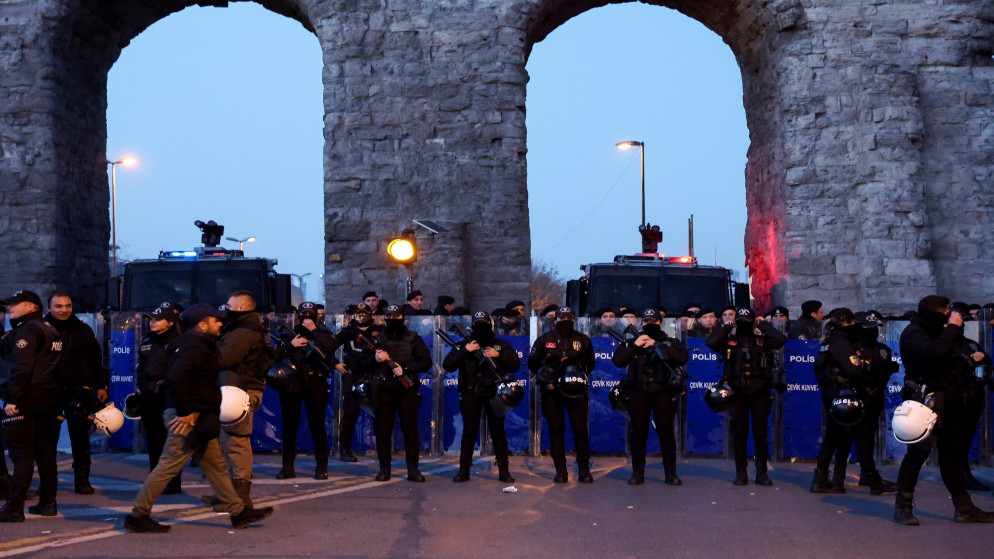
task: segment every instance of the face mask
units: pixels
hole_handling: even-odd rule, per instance
[[[658,338],[662,332],[661,326],[658,324],[651,323],[649,324],[644,324],[642,329],[643,333],[647,335],[652,338]]]
[[[477,323],[472,325],[472,338],[480,340],[480,339],[487,340],[493,338],[493,329],[491,325],[484,323]]]
[[[363,314],[359,320],[357,320],[357,324],[362,327],[367,327],[372,324],[373,320],[371,315]]]
[[[555,326],[556,330],[562,334],[568,334],[574,332],[574,325],[573,321],[569,320],[564,320],[556,323]]]
[[[879,327],[875,326],[868,327],[862,327],[860,330],[860,336],[863,340],[870,341],[876,341],[879,336]]]
[[[226,316],[223,322],[228,323],[236,321],[241,318],[255,311],[236,311],[228,310],[226,312]]]
[[[399,334],[403,332],[406,328],[404,323],[404,319],[400,318],[396,318],[392,319],[385,319],[385,331],[389,334]]]
[[[852,324],[854,325],[844,326],[840,328],[840,332],[841,331],[850,336],[855,337],[859,335],[860,329],[860,325]]]

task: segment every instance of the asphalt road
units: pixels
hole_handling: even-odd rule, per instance
[[[429,481],[419,484],[406,481],[403,475],[385,483],[374,482],[375,459],[363,456],[356,465],[332,461],[327,482],[310,479],[314,461],[308,456],[298,457],[298,479],[275,480],[279,456],[257,455],[253,496],[258,504],[275,506],[275,514],[261,524],[245,530],[232,530],[227,515],[210,512],[197,498],[210,490],[196,468],[184,472],[185,494],[161,497],[152,516],[173,525],[169,534],[128,534],[120,526],[147,468],[146,455],[106,454],[95,457],[92,480],[98,494],[86,497],[72,493],[71,457],[60,455],[59,517],[47,518],[28,515],[26,523],[0,525],[0,556],[62,557],[441,557],[700,557],[991,557],[994,525],[960,525],[952,522],[953,506],[934,466],[924,469],[916,497],[921,527],[903,527],[892,523],[893,496],[873,497],[850,476],[846,495],[814,495],[809,492],[812,464],[775,464],[771,471],[774,487],[732,486],[733,465],[726,461],[699,459],[680,461],[678,471],[685,484],[681,487],[666,486],[658,459],[647,468],[647,484],[630,488],[625,482],[630,472],[623,457],[595,457],[593,485],[577,485],[572,464],[570,484],[554,485],[549,457],[516,457],[510,462],[517,492],[505,493],[490,459],[478,459],[470,483],[452,484],[457,458],[425,458],[421,465]],[[980,507],[994,510],[994,499],[989,492],[973,495]],[[994,471],[984,468],[974,472],[979,479],[991,481]],[[394,473],[405,474],[403,459],[394,462]],[[884,475],[893,480],[897,466],[887,466]]]

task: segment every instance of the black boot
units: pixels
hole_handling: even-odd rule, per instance
[[[375,477],[375,481],[381,482],[382,481],[389,481],[391,478],[391,470],[389,466],[385,467],[381,467],[378,473]]]
[[[317,463],[315,468],[314,479],[319,480],[327,480],[329,476],[328,477],[327,467],[328,457],[324,456],[323,458],[319,457],[317,459]]]
[[[292,479],[296,477],[294,465],[296,456],[295,452],[285,452],[282,457],[282,465],[281,470],[276,474],[276,479]]]
[[[896,495],[894,515],[893,519],[895,523],[903,525],[916,526],[920,524],[918,519],[913,514],[913,493],[908,493],[898,492]]]
[[[149,517],[138,517],[130,514],[125,517],[124,523],[124,527],[127,532],[136,533],[166,533],[170,531],[171,526],[158,523]]]
[[[588,484],[593,483],[594,480],[590,471],[589,464],[583,465],[578,465],[578,483]]]
[[[352,463],[357,462],[357,458],[354,454],[350,447],[346,446],[342,446],[340,450],[339,459],[343,462],[348,462]]]
[[[810,492],[815,493],[825,493],[838,494],[845,493],[844,487],[838,485],[828,480],[827,471],[817,468],[815,468],[814,477],[810,488]]]
[[[981,510],[973,504],[969,493],[964,493],[960,495],[953,496],[953,501],[955,508],[954,521],[958,523],[994,523],[994,513]]]
[[[253,503],[250,497],[251,481],[247,480],[235,479],[233,478],[233,484],[238,497],[246,508],[251,509],[253,504]]]
[[[677,475],[675,471],[675,467],[667,468],[664,464],[664,483],[668,485],[675,486],[683,486],[682,481]]]
[[[9,473],[5,473],[0,476],[0,499],[6,499],[8,498],[12,483],[12,478]],[[1,455],[0,459],[4,459]]]
[[[265,507],[258,509],[246,506],[239,514],[230,515],[230,520],[233,527],[237,529],[247,528],[249,525],[262,520],[271,515],[273,511],[272,507]]]
[[[461,467],[453,478],[453,482],[465,482],[470,480],[470,472],[468,468],[463,468]]]
[[[84,468],[80,468],[74,469],[74,478],[75,476],[74,490],[76,494],[90,495],[95,493],[95,490],[89,482],[89,475],[90,471],[89,467]]]
[[[640,464],[633,464],[632,469],[632,474],[627,481],[627,485],[640,485],[645,483],[644,475],[644,465]]]
[[[870,489],[871,495],[880,495],[893,493],[897,493],[897,484],[891,481],[883,479],[878,471],[867,472],[863,477],[867,479]]]
[[[554,483],[568,483],[568,473],[565,465],[559,466],[558,464],[556,467],[556,473],[554,479]]]
[[[733,481],[733,485],[739,486],[743,486],[749,483],[747,471],[744,469],[737,469],[735,477]]]
[[[847,462],[836,460],[835,463],[835,468],[832,474],[831,482],[837,486],[844,489],[846,477]]]
[[[28,507],[28,512],[34,515],[53,517],[51,516],[57,516],[57,505],[55,501],[50,501],[48,502],[40,502],[35,505]]]
[[[762,486],[772,486],[773,484],[772,480],[769,477],[767,471],[767,464],[764,460],[763,462],[757,461],[756,466],[756,471],[755,484]]]
[[[509,463],[506,459],[502,461],[497,461],[497,463],[499,474],[498,478],[500,482],[507,483],[512,483],[516,480],[509,472]]]
[[[407,480],[414,482],[425,482],[426,480],[425,476],[420,472],[417,465],[408,465],[408,473]]]
[[[0,507],[0,523],[6,522],[15,523],[24,522],[25,520],[23,507],[24,503],[19,501],[9,501],[2,507]]]

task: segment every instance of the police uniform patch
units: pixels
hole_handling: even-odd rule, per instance
[[[548,349],[555,349],[557,346],[556,342],[547,342],[545,346],[547,350]]]
[[[20,339],[16,341],[16,346],[18,349],[22,349],[27,348],[29,344],[27,340],[25,339]]]
[[[855,355],[851,355],[848,360],[855,366],[859,366],[860,362],[859,358]]]
[[[576,340],[574,340],[572,344],[574,351],[580,351],[582,347],[582,345],[580,341]]]
[[[880,356],[885,359],[888,358],[888,351],[885,349],[881,348],[879,351]]]

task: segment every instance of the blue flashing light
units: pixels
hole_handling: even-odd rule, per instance
[[[163,255],[170,258],[196,258],[198,254],[194,251],[166,251]]]

